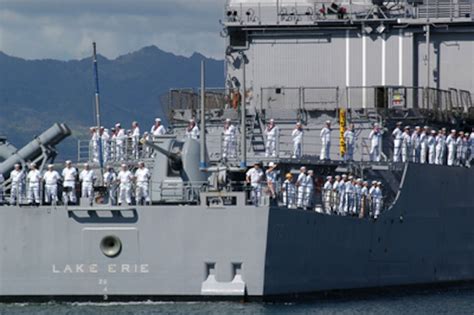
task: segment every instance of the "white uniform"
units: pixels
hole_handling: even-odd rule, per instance
[[[138,168],[135,173],[136,185],[136,192],[135,196],[137,205],[138,204],[142,204],[141,203],[144,198],[145,202],[150,202],[149,195],[149,181],[151,177],[150,172],[148,168],[144,167],[145,168]]]
[[[41,175],[39,171],[40,170],[35,169],[28,171],[27,179],[28,187],[27,194],[28,202],[31,203],[40,203],[40,191]]]
[[[420,134],[419,134],[416,132],[414,132],[411,137],[412,153],[412,162],[417,163],[421,162],[420,161],[421,143],[420,138]]]
[[[381,131],[377,130],[372,130],[370,134],[369,135],[369,140],[371,141],[370,154],[370,160],[375,162],[379,162],[381,159],[381,151],[382,139],[382,135]]]
[[[364,185],[361,189],[360,193],[361,197],[360,210],[360,216],[366,216],[367,214],[368,205],[369,197],[369,191],[367,187],[365,186]]]
[[[115,138],[115,160],[118,161],[122,160],[125,152],[125,144],[126,138],[124,129],[120,128],[118,132],[116,133]]]
[[[106,186],[108,190],[108,194],[110,201],[111,204],[114,205],[116,204],[116,187],[115,183],[117,179],[117,174],[113,171],[107,171],[104,175],[104,183]]]
[[[278,154],[278,147],[277,149],[278,144],[279,134],[279,127],[274,125],[271,129],[267,127],[265,131],[266,139],[266,145],[265,147],[266,151],[265,153],[266,157],[276,157]]]
[[[354,150],[355,146],[355,133],[351,130],[346,130],[344,134],[344,136],[346,151],[344,156],[344,160],[348,161],[352,161],[353,159]]]
[[[351,212],[354,214],[358,214],[359,213],[361,208],[362,190],[362,186],[357,183],[354,186],[354,199]]]
[[[428,147],[427,141],[428,139],[428,135],[424,132],[420,135],[419,139],[420,143],[420,163],[423,164],[427,163]]]
[[[96,176],[93,170],[85,170],[85,169],[80,173],[79,178],[82,183],[81,188],[81,197],[84,198],[92,198],[93,196],[93,186],[95,179],[96,181]]]
[[[11,185],[11,189],[10,193],[11,195],[10,200],[10,204],[15,204],[17,201],[20,202],[23,200],[23,192],[25,176],[24,172],[21,170],[14,170],[10,173]]]
[[[289,179],[285,180],[282,186],[283,196],[283,204],[289,208],[295,208],[296,206],[295,200],[296,194],[296,188],[294,184],[293,184]]]
[[[304,133],[302,129],[296,128],[292,131],[293,151],[293,158],[300,158],[302,155],[302,147],[303,135]]]
[[[125,171],[121,170],[118,174],[117,178],[120,183],[119,189],[119,193],[118,204],[120,205],[125,201],[129,206],[131,203],[131,191],[132,181],[133,177],[131,172],[128,170]]]
[[[394,141],[394,145],[393,162],[400,162],[401,160],[401,150],[403,138],[403,133],[401,129],[397,127],[394,130],[392,133],[393,141]]]
[[[302,208],[304,204],[305,194],[306,174],[304,173],[300,173],[298,176],[296,183],[297,189],[297,206],[298,208]]]
[[[304,208],[311,209],[314,207],[314,178],[313,176],[307,175],[305,179],[304,188],[304,197],[303,204]]]
[[[404,163],[408,162],[410,158],[411,146],[411,136],[407,133],[403,133],[402,144],[402,162]]]
[[[323,188],[323,199],[325,212],[328,214],[331,214],[332,210],[331,203],[332,205],[331,199],[332,201],[332,193],[333,185],[330,180],[327,180],[324,185]]]
[[[436,139],[433,135],[429,135],[427,138],[428,157],[428,163],[431,164],[436,164]]]
[[[68,168],[67,167],[63,169],[62,173],[62,177],[64,181],[63,184],[64,191],[63,192],[63,201],[65,204],[69,201],[73,203],[75,203],[76,202],[75,185],[77,175],[77,171],[76,168],[72,167]]]
[[[231,125],[230,125],[226,128],[224,128],[223,135],[223,151],[222,155],[224,158],[228,157],[232,158],[236,156],[236,138],[236,130],[235,126]]]
[[[246,176],[250,178],[250,184],[252,189],[251,194],[251,198],[252,202],[255,206],[259,206],[261,198],[262,186],[262,179],[264,174],[262,169],[261,169],[252,168],[247,171]]]
[[[374,209],[375,204],[374,197],[374,192],[376,188],[375,186],[371,186],[368,191],[368,196],[370,199],[369,214],[370,216],[374,216]]]
[[[45,202],[48,203],[56,204],[58,200],[57,196],[58,186],[58,182],[61,178],[58,172],[54,170],[49,170],[44,173],[43,178],[43,179],[45,183],[45,191],[44,195],[45,199]]]
[[[154,136],[162,136],[166,134],[166,130],[164,126],[162,125],[161,125],[157,127],[154,124],[149,132]]]
[[[329,160],[330,158],[331,135],[331,131],[332,130],[327,127],[325,127],[321,130],[320,134],[322,147],[321,149],[320,160]]]
[[[448,135],[446,139],[446,144],[448,151],[447,165],[449,166],[453,166],[455,164],[456,154],[456,139],[452,135]]]
[[[140,136],[140,129],[137,125],[134,129],[133,127],[132,136],[131,134],[132,142],[132,153],[136,160],[139,156],[139,145],[138,147]]]
[[[344,191],[345,195],[344,208],[344,212],[346,215],[351,213],[352,209],[354,205],[354,200],[355,188],[352,182],[349,179],[349,181],[345,183],[345,189]]]
[[[381,187],[376,187],[372,192],[371,196],[372,198],[374,213],[374,218],[376,218],[380,215],[382,207],[382,203],[383,199],[382,192],[380,188]]]
[[[186,137],[189,138],[193,139],[198,140],[200,135],[200,131],[197,125],[195,125],[191,130],[187,129],[186,130]]]
[[[332,188],[331,201],[331,207],[333,212],[339,213],[339,186],[341,183],[341,181],[336,179],[333,184]]]
[[[346,195],[346,185],[349,183],[345,182],[347,181],[341,180],[338,185],[339,207],[338,205],[339,214],[343,215],[347,214],[345,213]]]
[[[103,158],[103,162],[105,163],[109,160],[110,156],[110,138],[109,134],[104,131],[104,132],[101,136],[102,152]]]
[[[440,134],[438,134],[436,138],[436,152],[435,163],[438,165],[443,165],[444,163],[445,152],[446,144],[446,139],[444,135]]]

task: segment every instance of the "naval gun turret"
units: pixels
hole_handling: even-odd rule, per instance
[[[154,141],[145,141],[142,143],[155,151],[152,171],[151,175],[150,198],[153,203],[160,203],[169,202],[173,203],[186,202],[198,202],[199,191],[208,185],[208,174],[207,170],[200,169],[200,152],[201,148],[198,140],[188,138],[182,141],[177,140],[175,136],[156,137]]]
[[[0,143],[0,173],[7,177],[16,163],[23,164],[27,162],[35,162],[40,165],[40,169],[50,160],[55,157],[56,153],[54,146],[70,135],[71,135],[71,131],[67,125],[56,123],[22,148],[18,150],[4,139]]]

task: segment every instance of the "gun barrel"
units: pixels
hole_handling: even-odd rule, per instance
[[[66,124],[62,124],[56,123],[22,148],[13,154],[0,164],[0,173],[4,175],[4,176],[8,175],[11,170],[13,170],[15,164],[20,163],[24,161],[30,161],[34,160],[42,154],[42,147],[47,146],[54,146],[70,135],[71,135],[71,131]]]
[[[170,159],[174,162],[179,162],[181,159],[179,155],[175,153],[169,152],[168,150],[164,149],[152,142],[147,140],[141,140],[142,144],[147,146],[164,155]]]

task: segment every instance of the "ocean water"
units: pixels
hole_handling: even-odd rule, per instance
[[[280,314],[284,315],[299,314],[387,314],[474,314],[474,288],[465,289],[428,290],[415,292],[406,292],[384,293],[380,295],[375,294],[360,296],[352,295],[348,297],[342,296],[327,298],[319,298],[302,302],[280,303],[252,303],[230,302],[154,302],[132,303],[52,303],[36,304],[32,303],[20,304],[0,304],[0,314],[42,314],[46,315],[55,314],[73,315],[78,314],[138,314],[142,315],[161,314],[176,314],[195,315],[200,314],[213,315],[230,314],[249,315]]]

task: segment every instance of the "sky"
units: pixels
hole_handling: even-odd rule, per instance
[[[190,56],[194,51],[210,57],[222,59],[224,48],[224,41],[220,35],[222,28],[219,22],[223,15],[225,0],[0,0],[0,51],[10,55],[28,59],[42,59],[49,58],[62,60],[79,59],[91,56],[92,41],[97,41],[99,54],[112,58],[140,49],[145,46],[155,45],[162,49],[179,55]]]

